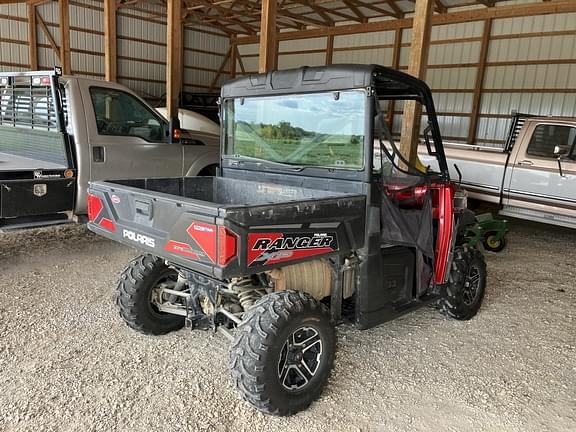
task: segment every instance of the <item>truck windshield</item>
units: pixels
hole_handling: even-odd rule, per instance
[[[233,157],[259,159],[284,164],[302,166],[312,166],[359,170],[364,167],[364,155],[365,115],[367,100],[365,92],[361,90],[344,91],[298,95],[289,95],[265,97],[239,98],[225,101],[225,154]]]

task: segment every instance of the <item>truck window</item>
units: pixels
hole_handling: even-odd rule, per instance
[[[545,124],[536,127],[528,146],[527,153],[529,155],[548,158],[556,158],[554,151],[555,146],[559,146],[562,154],[567,155],[574,160],[576,156],[574,149],[576,142],[576,128],[568,126]]]
[[[159,116],[155,115],[152,110],[132,95],[122,91],[114,89],[95,87],[90,87],[90,94],[96,118],[98,135],[131,136],[139,137],[149,142],[159,142],[166,141],[165,132],[165,125]]]

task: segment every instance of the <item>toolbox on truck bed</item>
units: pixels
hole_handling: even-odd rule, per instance
[[[89,201],[89,228],[109,238],[140,248],[184,267],[220,278],[229,278],[262,271],[266,269],[319,256],[344,255],[362,246],[365,221],[365,196],[345,193],[219,177],[182,177],[141,179],[91,183]]]

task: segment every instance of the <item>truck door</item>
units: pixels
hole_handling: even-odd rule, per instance
[[[505,208],[505,213],[513,216],[515,211],[519,213],[519,217],[563,225],[570,224],[570,219],[576,217],[576,128],[567,124],[546,122],[534,124],[528,144],[519,148],[514,162],[509,189],[509,198],[504,202],[509,211]],[[557,155],[553,154],[556,146],[560,148],[562,173],[559,168]]]
[[[138,97],[119,88],[110,87],[86,86],[82,92],[85,108],[90,149],[91,165],[90,180],[97,180],[148,177],[158,177],[181,176],[183,168],[183,145],[168,143],[168,126],[164,119]]]

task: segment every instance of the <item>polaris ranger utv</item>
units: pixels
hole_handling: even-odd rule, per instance
[[[153,178],[91,183],[89,194],[89,228],[94,232],[144,251],[123,271],[117,290],[117,304],[125,323],[141,333],[159,335],[184,327],[220,330],[233,340],[229,359],[233,380],[242,397],[259,410],[273,415],[290,415],[308,407],[319,396],[329,376],[335,353],[335,324],[349,321],[364,330],[428,304],[436,305],[444,314],[463,321],[476,315],[485,293],[486,267],[480,252],[457,244],[457,228],[465,213],[466,195],[450,181],[431,93],[426,83],[400,72],[376,65],[339,65],[303,68],[243,77],[224,85],[221,90],[222,140],[221,169],[218,177]],[[424,134],[429,153],[438,160],[439,172],[418,169],[402,157],[384,120],[383,105],[390,100],[413,100],[423,105],[429,119]]]

